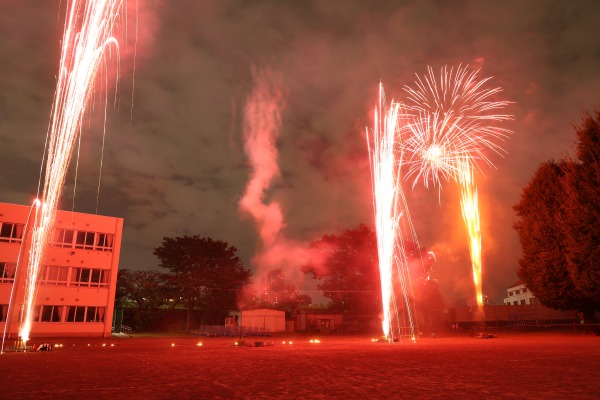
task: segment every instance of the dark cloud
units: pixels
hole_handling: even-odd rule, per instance
[[[121,267],[138,268],[157,265],[152,252],[164,236],[199,234],[225,240],[238,247],[247,263],[259,244],[253,221],[240,215],[237,206],[248,178],[241,128],[244,102],[252,86],[251,66],[267,66],[281,74],[288,98],[278,145],[281,174],[268,192],[269,201],[280,201],[286,224],[281,234],[298,244],[372,220],[369,169],[363,129],[370,124],[379,81],[383,82],[389,99],[402,97],[402,87],[413,82],[415,73],[424,74],[427,66],[468,64],[482,68],[482,77],[493,76],[492,84],[504,87],[503,98],[516,102],[508,109],[516,118],[509,126],[515,133],[503,146],[508,152],[503,158],[494,155],[495,169],[486,168],[478,178],[483,217],[484,291],[500,299],[506,286],[514,281],[519,248],[514,231],[512,205],[518,201],[521,189],[541,161],[567,154],[573,140],[571,124],[580,120],[581,113],[600,103],[599,3],[595,0],[506,2],[460,1],[382,1],[376,2],[350,1],[142,1],[130,2],[121,32],[121,70],[116,106],[108,109],[98,212],[126,218]],[[0,154],[2,201],[28,204],[35,195],[57,71],[65,1],[0,2]],[[448,299],[471,296],[470,268],[457,190],[448,182],[441,191],[418,188],[407,196],[421,245],[436,251],[439,260],[435,270]],[[95,213],[101,151],[103,103],[98,99],[86,122],[80,155],[75,210]],[[72,208],[72,177],[65,190],[63,208]]]

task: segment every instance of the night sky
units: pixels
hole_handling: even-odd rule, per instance
[[[539,162],[570,154],[574,138],[572,125],[580,123],[582,114],[600,105],[600,2],[595,0],[479,1],[344,1],[142,0],[129,0],[120,31],[120,61],[117,93],[110,83],[98,213],[125,218],[120,268],[154,268],[159,263],[152,253],[164,236],[200,235],[226,241],[236,247],[248,268],[257,268],[250,262],[260,244],[254,221],[237,209],[249,177],[242,132],[244,102],[252,89],[252,68],[267,68],[276,73],[287,96],[278,143],[280,176],[274,179],[264,201],[280,203],[286,225],[277,240],[301,248],[325,234],[339,233],[362,223],[373,226],[370,173],[364,131],[370,122],[380,80],[388,97],[402,100],[404,85],[409,85],[430,66],[437,70],[444,65],[466,65],[481,69],[480,78],[493,77],[490,86],[503,88],[500,98],[515,102],[507,110],[515,119],[503,126],[515,132],[502,146],[508,153],[503,157],[490,155],[496,169],[486,168],[478,178],[483,234],[484,292],[501,301],[506,287],[515,281],[519,251],[512,208]],[[66,1],[0,1],[0,201],[29,205],[35,197],[56,80]],[[406,191],[420,245],[434,251],[438,261],[434,270],[447,302],[474,297],[466,237],[456,185],[448,181],[441,189]],[[73,209],[73,172],[67,182],[61,209],[95,213],[101,154],[104,91],[97,89],[84,123]],[[298,262],[283,260],[290,279],[300,276]],[[116,68],[111,60],[106,76],[111,83]]]

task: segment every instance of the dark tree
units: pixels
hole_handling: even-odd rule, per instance
[[[539,166],[531,181],[524,189],[519,203],[514,208],[518,217],[515,227],[518,233],[522,249],[522,255],[517,273],[539,300],[543,304],[551,308],[565,310],[577,310],[583,312],[586,322],[593,323],[596,310],[600,309],[600,122],[600,112],[595,119],[588,115],[584,120],[584,124],[576,129],[577,158],[558,161],[548,161]]]
[[[317,286],[331,300],[331,305],[354,315],[378,315],[381,311],[381,288],[377,263],[377,252],[376,235],[366,225],[359,225],[356,229],[344,231],[341,235],[324,235],[321,240],[310,243],[310,249],[319,261],[310,263],[302,267],[304,273],[309,273],[323,282]]]
[[[524,188],[520,202],[514,208],[519,219],[514,226],[518,233],[522,251],[517,274],[527,285],[541,303],[551,308],[563,310],[573,310],[573,303],[579,303],[580,299],[570,278],[568,271],[566,257],[566,251],[564,243],[562,205],[565,199],[565,193],[563,189],[563,182],[567,167],[566,163],[558,163],[554,161],[548,161],[538,167],[531,182]]]
[[[177,296],[180,301],[188,310],[186,329],[190,329],[191,313],[196,309],[200,310],[200,315],[203,321],[209,324],[218,324],[222,323],[230,310],[236,308],[237,295],[248,281],[251,272],[245,268],[240,258],[236,255],[237,249],[225,242],[195,235],[171,238],[163,238],[162,245],[155,249],[154,253],[160,261],[160,266],[169,269],[172,273],[172,280],[170,284],[178,290]]]
[[[581,126],[576,127],[576,159],[571,163],[569,172],[566,176],[564,212],[566,224],[564,229],[567,254],[567,263],[570,276],[577,290],[585,300],[588,315],[584,315],[588,321],[594,317],[594,311],[600,309],[600,109],[594,117],[590,115],[586,115]]]
[[[423,329],[428,329],[432,330],[441,328],[445,303],[440,291],[437,281],[430,279],[422,281],[416,281],[413,290],[414,290],[417,313],[422,317],[418,319],[424,323]]]
[[[136,307],[148,309],[158,308],[166,304],[166,292],[165,288],[166,274],[151,269],[141,270],[133,270],[123,269],[119,271],[117,286],[118,300],[124,303],[123,305],[127,305],[132,303]]]
[[[283,290],[281,294],[281,298],[277,304],[268,303],[262,305],[269,307],[275,306],[279,309],[285,310],[289,314],[290,314],[300,307],[305,306],[311,304],[311,299],[308,295],[300,294],[301,284],[295,284],[291,282],[286,281],[284,285]]]
[[[169,301],[171,291],[166,285],[169,275],[158,271],[149,269],[143,270],[133,270],[123,269],[119,271],[116,293],[116,300],[118,305],[123,307],[136,308],[135,312],[131,313],[131,321],[127,321],[137,330],[153,330],[155,322],[162,313],[161,308],[165,308]]]

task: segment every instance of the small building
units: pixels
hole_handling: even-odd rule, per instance
[[[295,330],[301,332],[313,332],[328,333],[337,332],[342,326],[344,322],[344,317],[343,313],[325,309],[320,309],[300,308],[294,312]]]
[[[529,291],[524,282],[519,280],[512,285],[507,289],[507,296],[504,300],[504,305],[523,305],[536,304],[537,300],[533,294]]]
[[[252,330],[262,332],[285,332],[286,330],[285,311],[265,308],[260,309],[246,310],[242,310],[238,323],[241,328],[247,330]]]
[[[34,304],[30,337],[62,337],[66,336],[105,337],[111,336],[115,294],[123,225],[123,218],[70,212],[59,210],[41,263],[37,281],[37,293]],[[31,241],[31,228],[28,224],[31,207],[0,202],[0,329],[6,329],[7,338],[17,338],[24,315],[22,310],[25,300],[25,285],[28,262],[28,247]]]

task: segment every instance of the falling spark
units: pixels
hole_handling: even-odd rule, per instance
[[[105,63],[105,52],[108,47],[116,49],[118,58],[118,42],[112,35],[118,16],[118,11],[122,5],[122,0],[89,1],[81,0],[74,0],[68,8],[62,44],[59,75],[54,100],[49,134],[50,138],[47,150],[47,157],[41,207],[36,214],[29,254],[26,283],[24,307],[24,318],[18,335],[25,341],[29,339],[38,277],[44,253],[56,216],[56,212],[74,145],[81,128],[81,122],[93,89],[93,83],[99,68]]]
[[[498,126],[498,122],[510,120],[513,116],[495,113],[506,106],[511,102],[490,100],[493,96],[501,92],[500,88],[486,89],[486,84],[491,78],[477,80],[478,70],[470,72],[467,67],[460,66],[456,69],[443,67],[438,80],[432,68],[428,68],[428,74],[422,77],[418,76],[414,88],[406,86],[407,100],[404,105],[402,145],[407,155],[405,164],[407,168],[406,179],[413,179],[412,183],[413,189],[421,178],[426,188],[430,183],[441,188],[441,179],[457,181],[461,187],[461,208],[469,236],[469,246],[478,307],[483,305],[481,284],[482,280],[480,219],[478,205],[477,190],[474,177],[474,170],[481,168],[480,163],[494,166],[486,154],[486,150],[503,156],[504,151],[497,142],[502,141],[513,132]]]
[[[389,107],[385,104],[385,96],[382,83],[379,89],[379,103],[374,112],[374,125],[370,135],[368,128],[366,132],[372,178],[374,208],[382,302],[382,325],[383,333],[388,340],[393,340],[393,330],[392,309],[398,309],[393,291],[393,276],[396,269],[401,284],[402,294],[409,320],[411,335],[414,336],[414,323],[412,315],[412,288],[408,271],[406,252],[403,245],[403,229],[406,225],[410,227],[409,231],[414,233],[405,200],[401,185],[400,173],[402,161],[402,155],[398,153],[395,145],[398,131],[398,117],[400,110],[400,104],[392,101]]]

